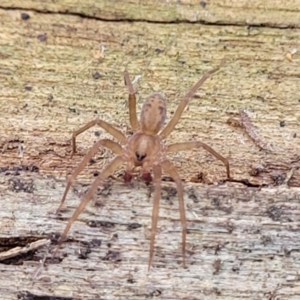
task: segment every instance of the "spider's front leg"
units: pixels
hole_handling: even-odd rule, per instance
[[[182,229],[182,249],[183,265],[185,268],[185,259],[186,239],[186,229],[187,231],[186,219],[184,203],[183,192],[183,185],[178,173],[176,169],[173,164],[170,161],[166,160],[161,163],[161,165],[162,169],[172,177],[176,184],[177,188],[179,204],[180,217],[181,221]]]
[[[159,210],[159,204],[161,196],[161,179],[162,173],[161,166],[159,165],[154,165],[153,167],[154,181],[153,179],[154,187],[154,197],[152,215],[151,237],[150,244],[150,251],[148,267],[148,271],[149,271],[152,263],[154,251],[154,247],[155,237],[157,229],[158,216]]]
[[[72,225],[74,223],[89,201],[93,196],[97,188],[100,184],[101,183],[120,166],[124,163],[124,160],[122,156],[117,156],[110,162],[98,176],[93,183],[91,187],[88,191],[84,196],[80,204],[77,208],[72,216],[69,220],[65,229],[59,240],[55,250],[53,254],[53,258],[55,256],[62,242],[66,237],[68,232]]]
[[[57,210],[56,211],[57,214],[62,207],[65,201],[68,191],[78,175],[83,169],[87,164],[89,161],[95,154],[101,146],[105,147],[109,149],[113,152],[118,155],[122,155],[122,147],[118,144],[115,142],[108,139],[102,139],[104,140],[100,140],[93,145],[93,146],[88,152],[69,178],[67,182],[67,186],[66,187],[60,204]]]

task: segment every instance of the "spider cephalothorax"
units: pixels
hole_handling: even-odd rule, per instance
[[[127,71],[124,74],[125,82],[128,88],[129,94],[129,117],[131,126],[134,134],[127,139],[123,133],[108,123],[99,119],[93,120],[78,130],[74,132],[72,137],[73,153],[76,153],[76,137],[81,133],[93,126],[98,125],[112,135],[119,143],[113,141],[108,139],[102,139],[95,143],[86,155],[68,180],[64,194],[57,212],[61,209],[66,198],[69,188],[77,176],[88,162],[101,146],[106,147],[117,155],[102,171],[95,180],[70,219],[59,241],[58,245],[54,254],[56,253],[61,243],[66,236],[72,224],[78,217],[101,183],[120,166],[125,163],[126,167],[124,176],[124,180],[128,182],[132,179],[132,169],[137,166],[141,167],[142,177],[146,182],[152,181],[151,173],[153,173],[154,195],[149,262],[148,269],[151,265],[154,251],[154,243],[158,218],[159,205],[161,190],[161,182],[162,170],[171,176],[175,182],[177,187],[179,203],[180,216],[182,227],[182,251],[183,261],[185,265],[186,222],[183,194],[183,185],[177,171],[171,162],[165,158],[165,153],[175,152],[197,148],[203,148],[223,162],[226,167],[227,177],[230,178],[230,173],[229,164],[227,160],[207,145],[199,141],[177,143],[165,146],[164,141],[174,128],[189,100],[208,77],[219,70],[220,66],[206,73],[190,90],[180,102],[173,116],[164,129],[162,129],[166,116],[166,102],[162,95],[158,93],[154,93],[147,98],[143,105],[140,117],[140,121],[138,121],[136,111],[136,99],[134,90]]]

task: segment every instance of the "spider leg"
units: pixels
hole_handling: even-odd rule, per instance
[[[176,152],[185,150],[189,150],[193,148],[199,148],[201,147],[210,153],[218,159],[223,162],[226,168],[227,174],[227,178],[230,179],[230,166],[228,160],[222,156],[210,147],[204,143],[200,142],[201,141],[197,141],[195,142],[189,142],[177,143],[167,146],[167,152]]]
[[[88,152],[69,178],[60,204],[56,212],[57,214],[62,207],[65,201],[68,192],[75,179],[77,176],[83,169],[89,161],[95,154],[98,150],[100,146],[106,147],[116,154],[121,155],[122,153],[122,149],[120,145],[115,142],[108,139],[102,139],[104,140],[100,140],[93,145],[93,146]]]
[[[224,63],[224,59],[223,59],[218,67],[204,74],[202,78],[191,88],[181,101],[178,106],[172,118],[166,126],[161,132],[159,135],[163,138],[166,138],[173,130],[180,118],[184,110],[190,99],[196,92],[200,87],[211,75],[219,70]]]
[[[129,74],[126,70],[124,73],[124,80],[126,85],[128,89],[129,96],[128,97],[129,107],[129,111],[130,123],[133,130],[133,131],[137,131],[140,129],[140,125],[138,119],[137,120],[136,105],[136,99],[135,92],[133,88],[132,83],[130,79]]]
[[[124,159],[120,156],[117,156],[110,162],[98,176],[93,183],[91,187],[83,198],[80,204],[75,211],[71,218],[70,218],[64,231],[60,238],[53,254],[53,258],[57,253],[59,248],[62,242],[65,238],[70,228],[79,215],[83,210],[88,202],[93,196],[93,195],[97,188],[100,184],[102,182],[111,174],[121,165],[124,163]]]
[[[157,165],[154,165],[153,168],[154,178],[153,183],[154,181],[154,198],[152,214],[151,238],[150,245],[150,251],[148,267],[148,271],[149,271],[152,263],[154,251],[154,247],[155,237],[157,229],[158,216],[159,210],[159,204],[161,196],[161,179],[162,173],[161,166]]]
[[[182,227],[182,250],[183,264],[185,268],[185,258],[186,238],[186,229],[187,229],[184,203],[183,192],[183,185],[178,173],[176,169],[170,161],[166,160],[161,163],[161,165],[162,169],[172,177],[176,184],[177,188],[179,203],[180,216]]]
[[[72,157],[75,152],[76,154],[76,137],[80,134],[92,127],[96,125],[100,126],[101,127],[106,131],[112,135],[114,137],[120,142],[124,143],[126,140],[126,138],[124,134],[120,131],[114,127],[110,124],[104,121],[99,119],[95,119],[77,130],[73,132],[72,139],[73,152],[72,155]]]

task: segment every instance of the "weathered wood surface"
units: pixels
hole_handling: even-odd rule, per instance
[[[205,8],[195,2],[176,4],[171,1],[155,1],[156,11],[150,2],[120,1],[114,8],[107,2],[91,3],[82,0],[79,6],[75,1],[3,1],[0,13],[0,137],[1,197],[0,240],[6,251],[16,246],[24,247],[38,238],[46,238],[60,232],[93,178],[93,174],[113,157],[108,151],[99,151],[95,163],[85,169],[66,204],[67,210],[58,218],[49,213],[58,206],[65,184],[65,178],[74,168],[94,141],[107,135],[99,128],[92,129],[79,137],[79,154],[70,160],[70,137],[72,130],[98,116],[128,133],[127,93],[121,75],[126,67],[133,77],[141,75],[136,84],[140,108],[144,98],[154,90],[163,91],[167,98],[169,113],[173,112],[181,97],[204,72],[216,66],[224,56],[228,59],[226,65],[204,84],[191,103],[168,141],[202,140],[230,159],[233,178],[241,183],[216,184],[225,178],[225,170],[222,164],[203,151],[184,153],[172,157],[186,183],[186,202],[188,222],[188,270],[180,267],[180,226],[174,184],[165,182],[154,266],[147,274],[151,201],[151,190],[139,181],[129,187],[114,180],[100,190],[97,202],[105,200],[104,207],[89,206],[72,229],[69,236],[75,240],[64,243],[61,254],[68,253],[60,263],[52,264],[48,261],[42,273],[33,281],[32,275],[48,247],[43,247],[27,258],[19,258],[20,265],[1,265],[1,299],[37,299],[24,292],[35,295],[64,296],[74,299],[142,299],[149,297],[164,299],[273,299],[298,299],[300,295],[298,279],[299,259],[299,212],[300,153],[299,46],[299,29],[279,29],[288,26],[298,28],[299,1],[273,2],[262,7],[254,0],[245,8],[245,2],[209,2]],[[247,109],[254,125],[262,140],[267,143],[271,151],[260,150],[242,129],[230,126],[226,120],[241,109]],[[79,240],[87,242],[93,239],[102,240],[101,246],[93,245],[87,260],[78,259]],[[190,21],[196,20],[223,26],[184,23],[160,24],[155,22]],[[127,226],[133,223],[142,224],[140,228],[130,231]],[[30,20],[21,20],[21,14],[26,9]],[[143,20],[152,22],[129,23],[124,20]],[[290,62],[285,56],[295,52]],[[90,221],[94,221],[95,228],[86,225]],[[251,27],[262,23],[268,27]],[[120,22],[104,22],[105,18]]]
[[[34,280],[40,261],[53,247],[43,247],[31,255],[12,260],[16,265],[0,264],[1,276],[1,299],[16,299],[16,294],[24,300],[27,291],[35,295],[47,295],[65,297],[69,299],[143,299],[147,298],[170,299],[270,299],[273,293],[275,299],[300,299],[299,271],[300,264],[299,249],[299,232],[300,188],[257,189],[246,187],[239,187],[232,184],[221,186],[205,186],[197,184],[186,184],[185,195],[189,231],[187,241],[187,253],[188,268],[183,270],[180,247],[181,235],[176,194],[173,183],[165,183],[160,213],[159,232],[157,236],[155,260],[151,272],[147,272],[151,210],[150,200],[151,190],[139,181],[130,186],[112,182],[99,190],[98,200],[83,213],[72,229],[69,237],[73,239],[66,242],[60,252],[61,262],[48,260],[45,267]],[[67,201],[67,209],[57,218],[52,214],[58,200],[62,195],[65,183],[52,178],[42,178],[37,174],[22,173],[17,177],[13,175],[1,176],[1,243],[24,245],[29,244],[35,238],[50,238],[61,231],[67,220],[79,202],[78,193],[82,193],[88,186],[76,185]],[[86,252],[86,244],[90,244],[91,252],[86,259],[80,259],[78,251]]]
[[[295,28],[299,28],[299,0],[291,0],[287,1],[277,0],[271,1],[249,0],[214,0],[210,1],[188,0],[155,0],[151,1],[131,0],[115,0],[117,1],[105,0],[98,1],[92,0],[64,0],[60,1],[46,0],[42,1],[36,0],[15,1],[5,0],[1,0],[1,7],[8,8],[27,9],[42,12],[76,14],[81,16],[110,21],[122,21],[126,20],[133,21],[162,22],[162,23],[177,22],[185,22],[227,25],[250,26],[264,26],[284,28],[290,27]]]

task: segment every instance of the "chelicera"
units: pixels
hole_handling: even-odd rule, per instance
[[[125,83],[128,89],[129,95],[129,118],[131,127],[133,131],[133,136],[127,137],[120,131],[105,121],[98,119],[91,121],[81,128],[74,132],[72,137],[73,153],[76,153],[76,137],[88,129],[95,125],[100,126],[114,137],[118,143],[109,139],[101,139],[92,146],[68,180],[67,185],[57,212],[61,209],[64,203],[68,192],[77,175],[81,172],[100,147],[105,147],[111,150],[116,156],[102,171],[97,177],[86,194],[84,195],[80,204],[75,211],[73,215],[69,220],[56,248],[55,254],[63,240],[65,239],[70,228],[76,220],[96,191],[98,186],[104,181],[118,168],[122,165],[126,164],[124,179],[127,182],[131,181],[134,167],[141,167],[142,178],[147,182],[153,181],[154,189],[154,195],[150,244],[150,251],[148,269],[151,266],[154,252],[154,244],[157,226],[160,199],[161,195],[161,179],[163,171],[172,177],[176,185],[178,194],[180,217],[182,228],[182,251],[183,263],[185,267],[186,229],[186,220],[183,193],[183,184],[176,169],[173,165],[166,157],[167,153],[193,149],[194,148],[203,148],[225,164],[227,174],[227,178],[230,178],[230,169],[228,160],[219,154],[209,146],[199,141],[177,143],[169,145],[165,145],[164,140],[170,135],[181,116],[190,99],[204,82],[221,67],[223,61],[220,66],[206,73],[188,92],[182,99],[168,124],[162,130],[166,117],[166,102],[163,96],[158,93],[151,94],[145,101],[142,108],[139,122],[136,113],[136,99],[135,92],[127,71],[124,72]],[[152,179],[151,172],[154,174]]]

